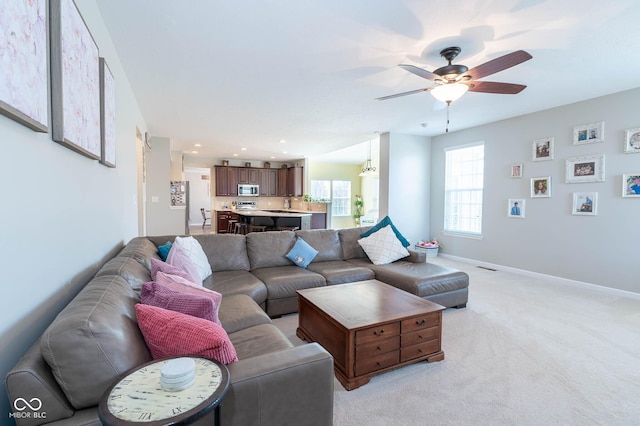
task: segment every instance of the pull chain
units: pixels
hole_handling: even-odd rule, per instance
[[[451,101],[446,101],[447,105],[447,114],[446,129],[446,133],[448,133],[449,123],[449,119],[450,107]]]

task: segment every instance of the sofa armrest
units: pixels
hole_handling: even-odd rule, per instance
[[[413,250],[408,249],[409,254],[410,255],[400,260],[410,261],[408,262],[417,263],[425,263],[426,261],[426,253],[422,252],[418,252]]]
[[[311,343],[300,346],[242,360],[228,366],[231,379],[230,387],[221,404],[221,423],[225,425],[249,426],[254,425],[266,426],[270,425],[277,426],[288,424],[295,425],[333,425],[334,370],[332,357],[323,347],[316,343]]]

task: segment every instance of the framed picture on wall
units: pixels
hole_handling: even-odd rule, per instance
[[[595,216],[597,213],[597,192],[573,192],[572,215],[586,215]]]
[[[517,164],[512,164],[510,170],[510,177],[513,178],[522,178],[523,172],[523,166],[522,162]]]
[[[554,137],[546,137],[548,138],[538,139],[533,141],[532,146],[532,161],[545,161],[553,159],[554,143]]]
[[[622,176],[622,197],[640,197],[640,172],[636,173],[624,174]]]
[[[116,167],[116,124],[115,101],[115,83],[114,78],[104,58],[100,58],[100,108],[101,126],[100,130],[101,136],[101,157],[100,162],[109,167]]]
[[[579,183],[604,181],[605,155],[601,155],[580,157],[575,157],[566,159],[566,183]]]
[[[93,159],[101,159],[100,114],[99,53],[97,45],[73,0],[50,0],[51,24],[51,82],[52,104],[52,139],[81,154]]]
[[[507,209],[507,216],[515,218],[525,218],[525,199],[519,198],[517,199],[509,199]]]
[[[551,176],[541,177],[531,178],[531,197],[534,198],[551,197]]]
[[[604,121],[593,123],[583,125],[575,126],[573,130],[573,145],[578,145],[602,142],[604,142]]]
[[[633,128],[631,129],[626,129],[625,132],[624,149],[624,153],[640,153],[640,128]]]
[[[6,17],[6,22],[0,18],[0,113],[38,132],[48,132],[48,90],[47,31],[46,0],[25,1],[21,0],[1,0],[0,5],[0,17]]]

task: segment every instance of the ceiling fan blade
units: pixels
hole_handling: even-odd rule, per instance
[[[527,85],[495,82],[491,82],[475,81],[470,84],[469,92],[478,92],[498,94],[516,94],[522,91]]]
[[[407,71],[424,78],[428,80],[433,81],[437,78],[441,78],[440,77],[428,71],[418,67],[412,65],[402,64],[397,65]]]
[[[531,55],[525,51],[520,50],[502,56],[475,67],[463,74],[466,76],[470,76],[472,81],[490,75],[517,65],[530,59],[533,59]]]
[[[394,98],[408,95],[422,92],[431,90],[431,88],[423,88],[425,89],[420,89],[406,92],[398,93],[399,94],[390,95],[374,99],[377,100],[385,100]]]

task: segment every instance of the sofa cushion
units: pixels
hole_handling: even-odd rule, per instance
[[[117,256],[127,257],[131,257],[141,264],[149,271],[151,270],[150,258],[160,259],[157,249],[157,246],[145,237],[136,237],[129,241],[129,242],[120,252]],[[163,243],[167,241],[166,237],[163,242]]]
[[[260,308],[256,302],[247,295],[237,294],[238,295],[227,296],[225,295],[222,300],[219,312],[219,317],[223,327],[228,334],[260,324],[268,324],[272,321],[265,312]]]
[[[286,266],[256,269],[252,271],[266,286],[269,300],[291,297],[297,297],[296,291],[302,289],[317,287],[326,285],[326,281],[323,276],[314,272],[288,264],[290,265]],[[289,231],[280,231],[283,232],[291,232]]]
[[[118,256],[108,261],[96,274],[96,276],[113,275],[118,275],[128,282],[131,287],[137,292],[139,293],[143,283],[149,281],[151,278],[149,270],[144,265],[133,258],[124,256]]]
[[[337,261],[319,262],[313,262],[306,268],[309,270],[320,274],[325,278],[327,285],[332,285],[374,279],[375,275],[372,270],[364,266],[358,266],[342,260]]]
[[[230,271],[243,270],[247,271],[251,268],[247,253],[246,240],[245,235],[239,234],[206,234],[204,235],[196,235],[193,237],[199,241],[207,257],[213,272],[222,271]]]
[[[365,238],[385,227],[390,226],[396,236],[405,248],[409,246],[410,242],[406,239],[394,225],[389,217],[385,216],[381,221],[370,229],[362,233],[361,237]]]
[[[209,277],[202,282],[204,287],[222,294],[225,297],[238,294],[242,294],[247,295],[260,305],[264,304],[267,298],[267,289],[263,282],[254,275],[247,271],[241,270],[231,270],[229,271],[223,271],[215,272]]]
[[[338,230],[330,229],[315,229],[313,230],[299,230],[295,232],[298,237],[302,238],[311,246],[319,252],[317,256],[313,260],[313,262],[321,262],[339,260],[343,260],[343,254],[340,242]]]
[[[196,282],[200,283],[207,277],[211,275],[212,271],[207,258],[199,242],[192,237],[176,237],[176,238],[167,258],[167,263],[181,267],[186,270],[189,274],[193,276],[191,269],[192,267],[195,269],[197,276]],[[189,262],[183,258],[185,255]],[[176,256],[180,256],[179,260]]]
[[[363,227],[359,228],[354,228],[340,229],[338,232],[344,260],[350,259],[367,258],[366,254],[357,241],[362,238],[361,234],[365,231],[371,228],[369,227]]]
[[[85,287],[61,312],[43,334],[40,344],[43,357],[51,369],[55,378],[69,401],[76,410],[98,405],[101,396],[118,377],[129,370],[152,359],[136,322],[135,304],[139,302],[138,295],[122,277],[111,275],[104,275],[93,279]]]
[[[362,247],[373,264],[378,265],[386,264],[410,255],[407,250],[397,238],[390,225],[388,225],[375,232],[366,237],[357,241]]]
[[[318,251],[310,245],[300,237],[297,237],[296,241],[290,251],[285,256],[290,260],[297,266],[304,268],[306,268],[313,259],[318,255]]]
[[[247,251],[251,266],[251,270],[280,266],[291,266],[290,262],[286,257],[286,255],[294,244],[296,236],[294,232],[290,231],[269,231],[267,232],[253,232],[246,235]]]
[[[151,280],[155,280],[158,272],[162,272],[166,274],[179,276],[193,282],[199,282],[198,277],[194,277],[187,272],[183,269],[160,260],[155,259],[151,259]]]
[[[211,298],[193,294],[181,293],[159,283],[153,282],[148,282],[142,285],[141,296],[141,303],[170,310],[205,319],[214,322],[219,323],[218,316],[218,307]]]
[[[228,335],[236,350],[239,360],[247,359],[256,356],[291,348],[293,345],[281,331],[277,327],[272,324],[263,324],[250,327]]]
[[[208,297],[213,301],[215,310],[215,316],[217,319],[218,315],[217,312],[221,303],[222,295],[219,293],[191,283],[181,277],[165,274],[159,271],[156,276],[156,281],[172,290],[177,292],[195,295],[202,297]],[[219,320],[214,322],[219,324]]]
[[[224,364],[228,364],[238,360],[235,349],[224,329],[216,323],[203,319],[153,306],[139,304],[135,306],[139,326],[141,331],[154,359],[164,358],[174,356],[200,356],[214,359]]]

